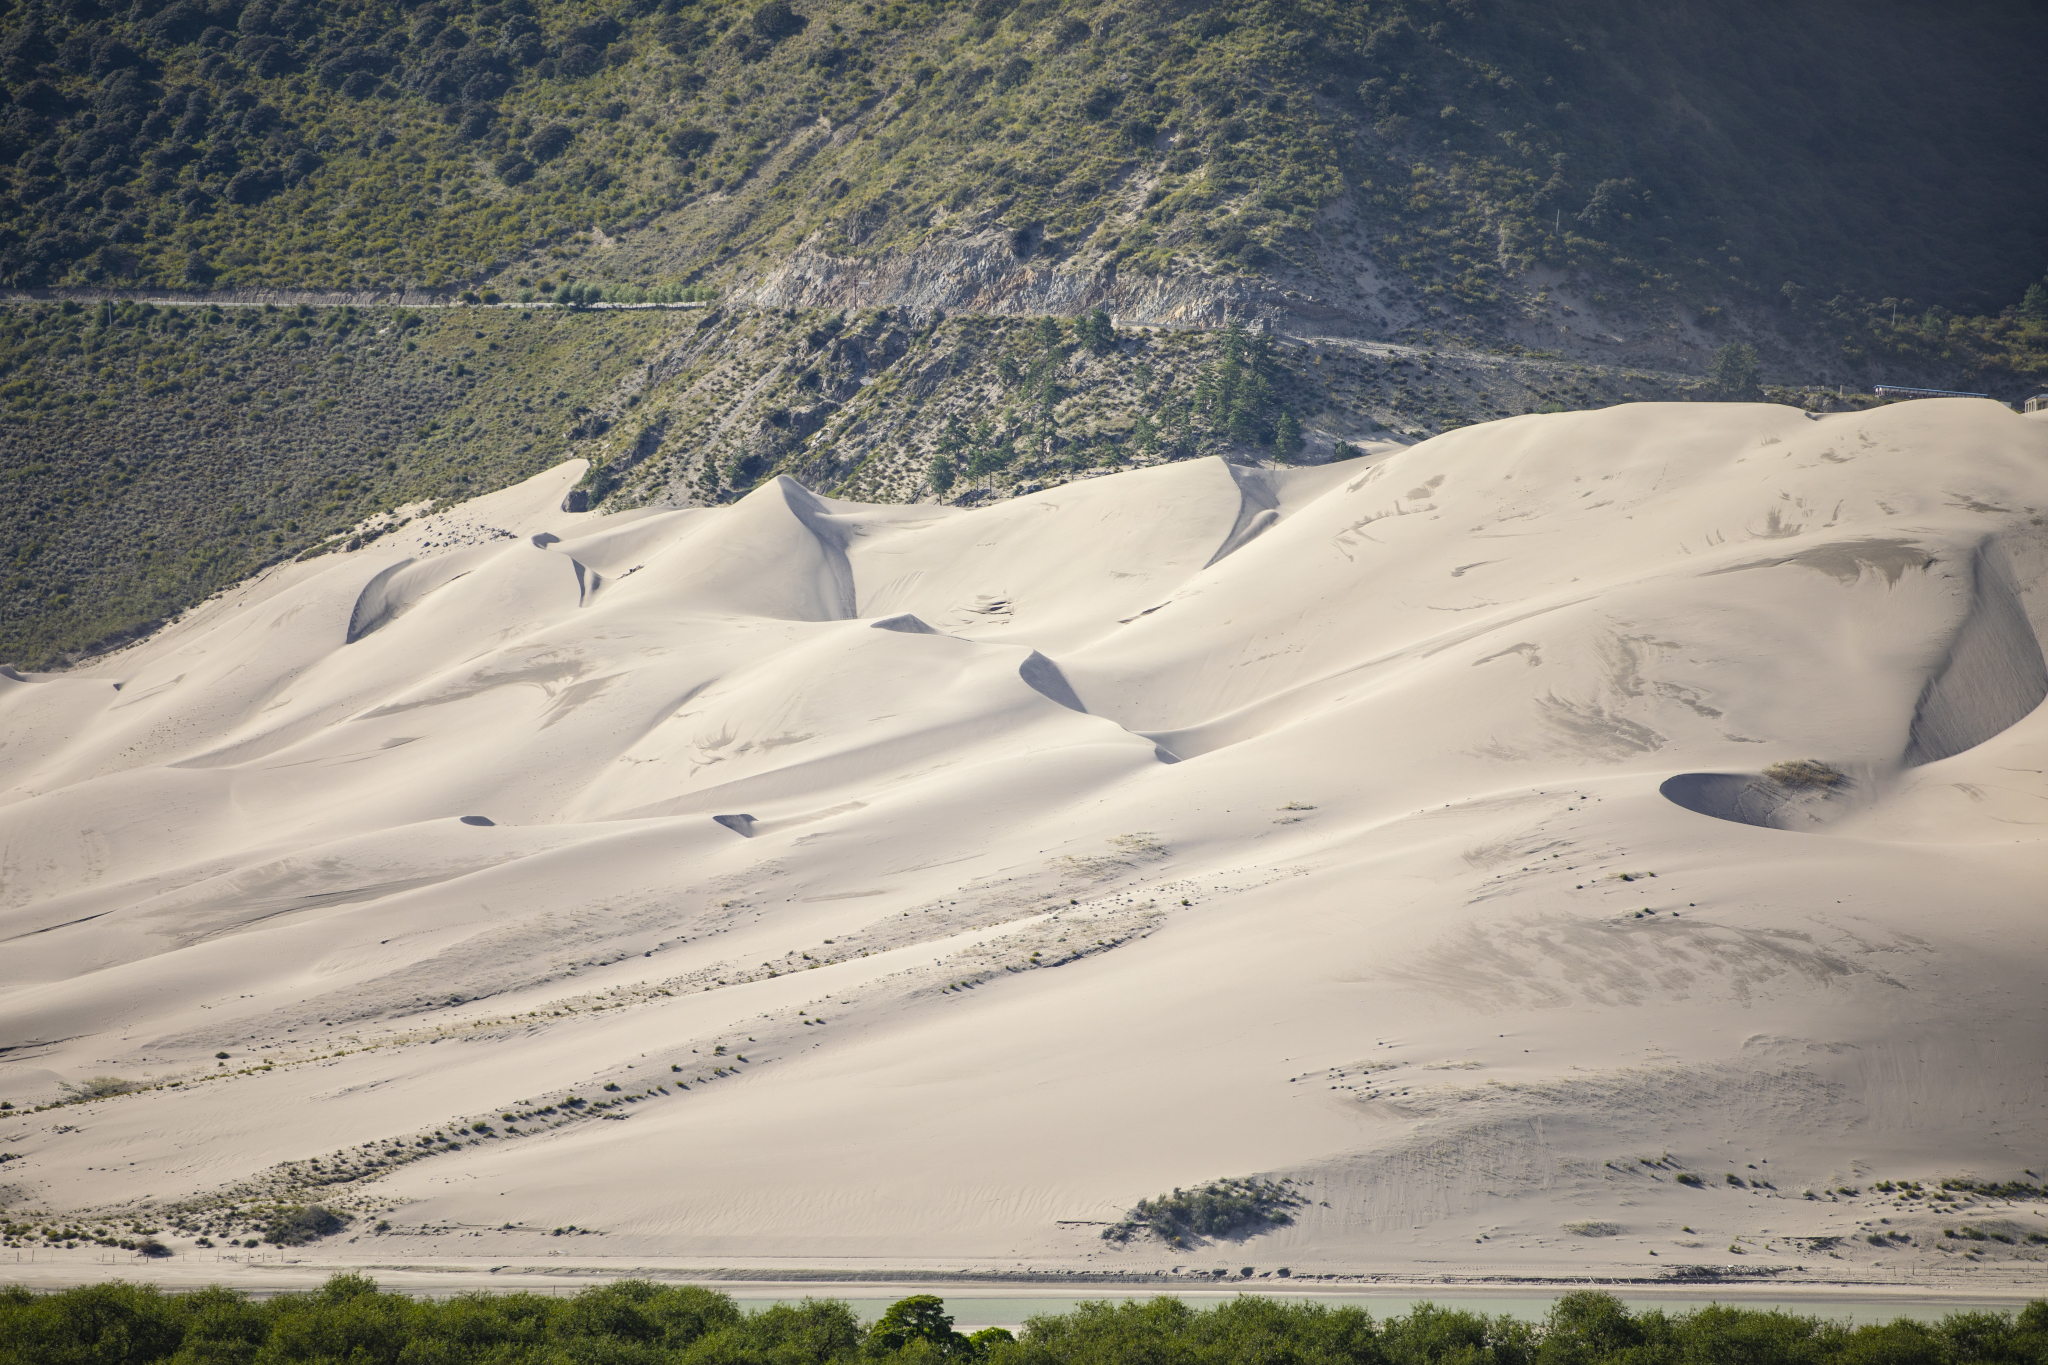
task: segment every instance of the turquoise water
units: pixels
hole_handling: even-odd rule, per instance
[[[1903,1317],[1931,1321],[1952,1312],[1987,1307],[2011,1312],[2020,1305],[2016,1300],[1985,1300],[1968,1302],[1901,1299],[1763,1299],[1734,1293],[1721,1297],[1637,1297],[1624,1293],[1617,1295],[1632,1311],[1656,1308],[1672,1314],[1719,1303],[1747,1309],[1773,1309],[1859,1324],[1890,1321]],[[987,1326],[1018,1327],[1029,1316],[1067,1312],[1080,1302],[1145,1300],[1156,1296],[1150,1293],[1112,1293],[1068,1297],[1027,1295],[1002,1296],[950,1294],[908,1286],[890,1297],[855,1297],[822,1286],[816,1297],[836,1298],[849,1303],[864,1321],[874,1321],[893,1303],[912,1293],[939,1292],[957,1329],[972,1330]],[[1475,1312],[1538,1320],[1547,1314],[1559,1293],[1539,1296],[1476,1295],[1447,1292],[1433,1295],[1273,1293],[1272,1298],[1364,1308],[1378,1318],[1403,1315],[1420,1302]],[[756,1311],[774,1304],[796,1304],[802,1296],[751,1297],[741,1292],[733,1295],[743,1308]],[[1196,1307],[1209,1307],[1235,1296],[1227,1291],[1183,1293],[1176,1295]]]

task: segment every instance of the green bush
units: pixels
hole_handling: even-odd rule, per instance
[[[282,1207],[271,1217],[264,1233],[264,1241],[283,1246],[303,1245],[341,1231],[346,1225],[346,1217],[320,1205]]]
[[[1232,1179],[1213,1183],[1193,1191],[1179,1189],[1153,1200],[1141,1200],[1121,1221],[1104,1230],[1103,1239],[1122,1242],[1142,1231],[1148,1231],[1179,1246],[1198,1239],[1242,1237],[1291,1223],[1291,1209],[1308,1201],[1288,1186],[1270,1182]]]

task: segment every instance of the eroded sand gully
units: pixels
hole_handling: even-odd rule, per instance
[[[981,509],[841,504],[778,481],[730,507],[597,517],[558,510],[579,465],[442,513],[371,545],[267,574],[90,671],[0,680],[0,1093],[0,1191],[10,1215],[147,1209],[177,1247],[246,1226],[264,1200],[324,1201],[356,1220],[308,1254],[325,1263],[1138,1274],[1211,1264],[1418,1278],[1719,1275],[1906,1284],[2039,1285],[2048,1204],[1937,1188],[1941,1178],[2038,1184],[2046,1166],[2044,872],[2048,872],[2048,423],[1960,399],[1820,419],[1766,405],[1648,405],[1502,421],[1334,467],[1246,472],[1210,460],[1096,479]],[[1138,1198],[1228,1175],[1295,1181],[1293,1222],[1240,1243],[1188,1248],[1100,1236]],[[32,1112],[98,1076],[148,1089]]]

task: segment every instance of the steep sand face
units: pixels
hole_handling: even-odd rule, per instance
[[[391,1217],[413,1255],[546,1256],[555,1226],[602,1229],[604,1254],[711,1265],[1155,1268],[1194,1262],[1468,1274],[1657,1273],[1676,1262],[1881,1277],[1964,1270],[1924,1202],[1872,1206],[1875,1179],[2024,1179],[2043,1165],[2048,777],[2048,427],[1986,403],[1944,399],[1819,420],[1771,405],[1649,405],[1497,422],[1341,466],[1253,471],[1207,460],[1096,479],[979,510],[838,503],[779,480],[729,508],[600,518],[557,510],[578,465],[254,582],[92,671],[0,681],[0,1096],[24,1106],[100,1074],[162,1087],[53,1113],[0,1115],[9,1203],[63,1209],[194,1198],[308,1157],[291,1187]],[[1208,1248],[1100,1236],[1136,1199],[1219,1176],[1301,1181],[1288,1226]],[[1970,1274],[2023,1276],[2041,1205],[1974,1206],[2013,1236]],[[1827,1244],[1885,1215],[1917,1242]],[[456,1151],[418,1140],[484,1121]]]

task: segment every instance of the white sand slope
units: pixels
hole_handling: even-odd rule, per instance
[[[780,480],[728,508],[597,517],[557,511],[579,465],[412,524],[367,548],[275,571],[92,670],[0,680],[0,1096],[27,1107],[95,1075],[151,1082],[143,1093],[0,1120],[0,1192],[14,1209],[164,1205],[269,1179],[361,1211],[392,1209],[393,1235],[337,1245],[366,1258],[603,1256],[704,1266],[1150,1269],[1223,1264],[1450,1275],[1649,1274],[1680,1264],[1869,1279],[1967,1275],[2038,1284],[2042,1204],[1873,1202],[1872,1182],[2048,1173],[2048,428],[1985,402],[1943,399],[1820,419],[1766,405],[1648,405],[1502,421],[1338,467],[1262,471],[1208,460],[1100,478],[978,510],[837,503]],[[1099,1236],[1136,1199],[1219,1176],[1307,1181],[1293,1224],[1241,1243],[1187,1249]],[[1961,1217],[2008,1231],[1972,1261],[1939,1234]],[[1810,1241],[1864,1232],[1883,1216],[1911,1245]]]

